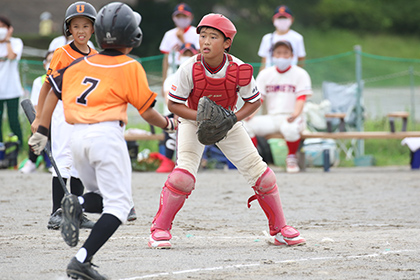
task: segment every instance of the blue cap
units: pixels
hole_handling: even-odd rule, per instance
[[[283,5],[279,6],[275,9],[273,19],[277,18],[281,16],[288,17],[286,18],[291,18],[293,17],[293,13],[292,12],[287,6]]]
[[[187,43],[183,44],[180,48],[179,52],[181,53],[179,54],[183,54],[186,51],[188,50],[192,52],[193,54],[194,55],[198,53],[198,52],[194,44],[190,43]]]
[[[179,14],[184,14],[188,16],[190,16],[192,14],[192,10],[191,7],[184,3],[181,3],[176,6],[172,15],[173,16],[175,16]]]

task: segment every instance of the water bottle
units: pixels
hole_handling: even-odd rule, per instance
[[[329,149],[324,149],[323,152],[323,167],[325,172],[328,172],[330,167],[330,158]]]
[[[0,142],[0,168],[3,168],[5,165],[5,147],[4,143]]]
[[[138,153],[137,157],[137,161],[140,162],[149,158],[149,155],[151,151],[149,149],[145,149],[143,150],[139,153]]]

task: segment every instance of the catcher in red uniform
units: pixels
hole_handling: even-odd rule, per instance
[[[197,171],[206,144],[215,143],[245,178],[255,193],[248,201],[248,208],[251,201],[257,199],[268,219],[270,233],[274,237],[274,245],[293,245],[304,244],[305,240],[296,229],[286,224],[274,173],[261,158],[240,121],[249,116],[261,106],[260,95],[252,75],[253,71],[252,66],[244,63],[228,53],[237,30],[232,22],[221,14],[208,14],[202,18],[197,28],[200,39],[200,53],[192,57],[181,65],[175,75],[175,80],[169,93],[168,109],[180,118],[177,139],[177,162],[175,168],[169,176],[164,185],[160,198],[160,207],[151,225],[151,234],[148,244],[150,248],[171,248],[171,235],[170,231],[175,216],[195,187]],[[245,104],[236,112],[236,104],[239,95]],[[205,125],[211,129],[197,128]]]

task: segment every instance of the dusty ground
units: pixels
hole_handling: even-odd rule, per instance
[[[308,242],[304,247],[280,248],[269,244],[271,238],[267,236],[268,227],[263,213],[256,200],[249,210],[245,204],[252,191],[235,169],[199,172],[196,188],[175,220],[173,231],[173,250],[153,250],[146,247],[150,224],[157,210],[160,190],[167,174],[133,172],[133,189],[138,219],[122,226],[94,258],[100,272],[114,279],[353,279],[420,279],[420,172],[411,170],[407,167],[359,167],[355,168],[332,168],[327,174],[320,169],[310,169],[298,175],[285,174],[282,170],[275,168],[285,213],[289,224],[299,229]],[[24,176],[13,170],[0,170],[0,279],[66,279],[65,269],[70,259],[77,251],[79,246],[70,249],[62,240],[59,232],[46,229],[51,204],[50,175],[41,172]],[[89,231],[82,230],[80,244],[87,238]],[[90,218],[96,220],[99,216],[91,214]]]

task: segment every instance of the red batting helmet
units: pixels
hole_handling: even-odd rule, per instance
[[[227,18],[221,14],[217,14],[212,13],[205,15],[201,20],[197,27],[197,32],[199,35],[201,27],[205,27],[203,26],[210,27],[216,29],[220,31],[224,34],[226,38],[230,38],[233,41],[235,35],[237,31],[233,23]]]

